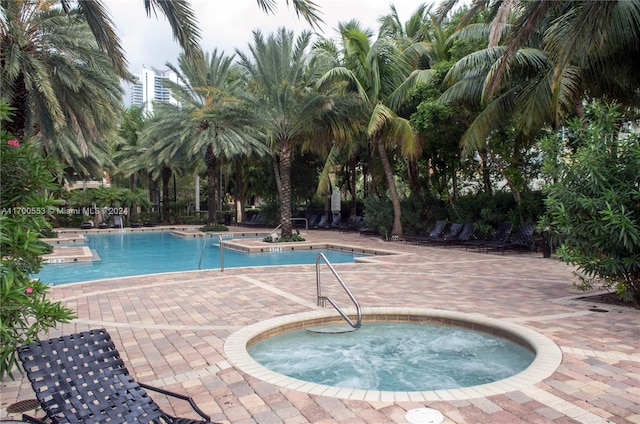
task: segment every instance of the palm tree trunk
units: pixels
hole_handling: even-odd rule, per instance
[[[290,140],[284,139],[279,142],[279,152],[280,162],[279,173],[281,185],[280,199],[281,201],[281,237],[286,238],[291,237],[292,233],[291,216],[291,180],[290,176],[291,170],[291,159],[292,153]]]
[[[357,214],[357,204],[356,181],[356,172],[357,168],[355,159],[349,160],[349,190],[351,198],[351,205],[350,218],[354,219]]]
[[[207,180],[208,186],[207,190],[208,196],[207,202],[208,212],[208,225],[216,225],[216,211],[217,207],[216,196],[216,188],[217,174],[216,159],[211,146],[208,145],[205,156],[205,161],[207,168]]]
[[[161,173],[162,179],[162,221],[165,225],[169,223],[169,187],[172,171],[170,167],[164,166]]]
[[[401,208],[400,201],[393,173],[385,147],[381,140],[375,135],[373,141],[377,148],[389,188],[393,209],[394,216],[391,235],[395,236],[396,234],[399,238],[403,238],[403,232],[401,220]]]

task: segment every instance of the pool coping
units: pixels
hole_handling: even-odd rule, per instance
[[[228,362],[243,372],[268,383],[289,389],[307,393],[344,399],[372,401],[411,402],[464,400],[491,396],[511,392],[532,386],[552,375],[562,362],[562,352],[556,344],[541,334],[523,326],[481,315],[434,309],[390,307],[363,308],[363,321],[367,323],[367,317],[376,317],[375,321],[422,321],[431,320],[453,325],[463,324],[467,328],[488,331],[528,345],[536,354],[532,363],[523,371],[510,377],[491,383],[455,389],[446,389],[427,391],[386,391],[368,390],[334,387],[300,380],[274,372],[255,361],[247,352],[247,346],[265,337],[299,328],[305,328],[303,322],[309,326],[334,322],[340,322],[341,318],[335,311],[326,309],[281,316],[256,323],[243,328],[231,334],[224,343],[224,351]],[[350,315],[355,314],[355,309],[351,308],[344,311]]]

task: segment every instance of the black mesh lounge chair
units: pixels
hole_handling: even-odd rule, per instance
[[[404,237],[406,242],[413,242],[414,244],[427,243],[431,240],[441,237],[444,232],[447,222],[446,220],[437,220],[433,228],[427,236],[423,236]]]
[[[423,241],[420,241],[420,243],[427,244],[433,244],[442,243],[448,240],[455,239],[461,231],[464,226],[460,223],[452,223],[449,229],[442,233],[442,235],[438,237],[424,239]]]
[[[43,410],[48,417],[40,419],[24,414],[23,421],[40,424],[50,423],[87,424],[110,423],[114,424],[133,423],[165,424],[208,424],[210,419],[189,397],[136,382],[128,372],[106,329],[96,329],[88,331],[43,341],[38,341],[18,348],[18,355]],[[174,417],[164,412],[160,408],[146,393],[145,389],[154,391],[189,402],[196,413],[205,420],[196,420]]]
[[[489,243],[486,245],[487,251],[491,249],[500,250],[504,254],[505,249],[512,249],[520,251],[525,250],[530,250],[531,248],[533,236],[536,224],[526,223],[518,226],[518,227],[514,235],[507,240],[501,243]]]
[[[458,236],[450,239],[443,240],[444,246],[455,245],[460,245],[466,242],[471,240],[475,231],[475,222],[471,221],[465,223],[461,231]]]
[[[334,229],[339,229],[341,225],[341,218],[340,214],[335,214],[333,218],[331,224],[330,222],[329,228]]]
[[[498,227],[493,237],[489,240],[470,240],[462,244],[467,248],[474,248],[481,249],[485,248],[490,245],[495,245],[506,242],[512,229],[512,223],[502,222]]]
[[[257,221],[259,214],[254,214],[249,221],[244,221],[240,222],[240,225],[253,225]]]
[[[320,220],[315,227],[316,228],[326,228],[328,223],[328,218],[327,214],[323,214],[320,219]]]
[[[340,225],[339,230],[341,232],[345,232],[358,231],[361,226],[361,221],[362,217],[358,215],[357,215],[352,218],[349,218],[348,222],[344,225]]]

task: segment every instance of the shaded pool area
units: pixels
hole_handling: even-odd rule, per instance
[[[117,232],[105,234],[86,234],[87,242],[82,244],[90,249],[94,256],[94,261],[45,264],[41,272],[36,276],[44,282],[54,285],[76,282],[139,275],[203,269],[220,269],[220,256],[219,239],[215,237],[181,237],[163,230],[163,232]],[[224,268],[231,267],[264,266],[302,264],[315,264],[316,255],[321,252],[325,254],[331,262],[340,263],[353,262],[355,258],[363,255],[358,253],[325,249],[285,250],[276,246],[269,251],[254,253],[247,253],[227,248],[224,249]],[[225,241],[231,236],[224,236]]]

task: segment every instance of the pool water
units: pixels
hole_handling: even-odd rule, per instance
[[[86,235],[87,242],[83,243],[99,255],[101,261],[52,264],[45,264],[37,277],[46,283],[54,285],[76,282],[128,276],[179,271],[197,270],[201,259],[200,269],[213,269],[220,268],[220,251],[218,238],[186,238],[173,235],[169,232],[137,233],[125,233],[93,234]],[[257,253],[245,253],[230,249],[224,249],[224,268],[235,267],[303,264],[314,264],[318,253],[324,253],[330,262],[337,263],[353,262],[355,257],[363,255],[355,253],[321,249],[284,251]]]
[[[394,391],[423,391],[461,388],[494,382],[514,375],[525,369],[533,362],[535,355],[532,351],[512,341],[485,333],[460,327],[430,324],[374,322],[365,324],[356,332],[339,334],[319,334],[301,330],[291,331],[259,342],[247,349],[254,360],[275,372],[306,381],[331,386],[367,390]]]

